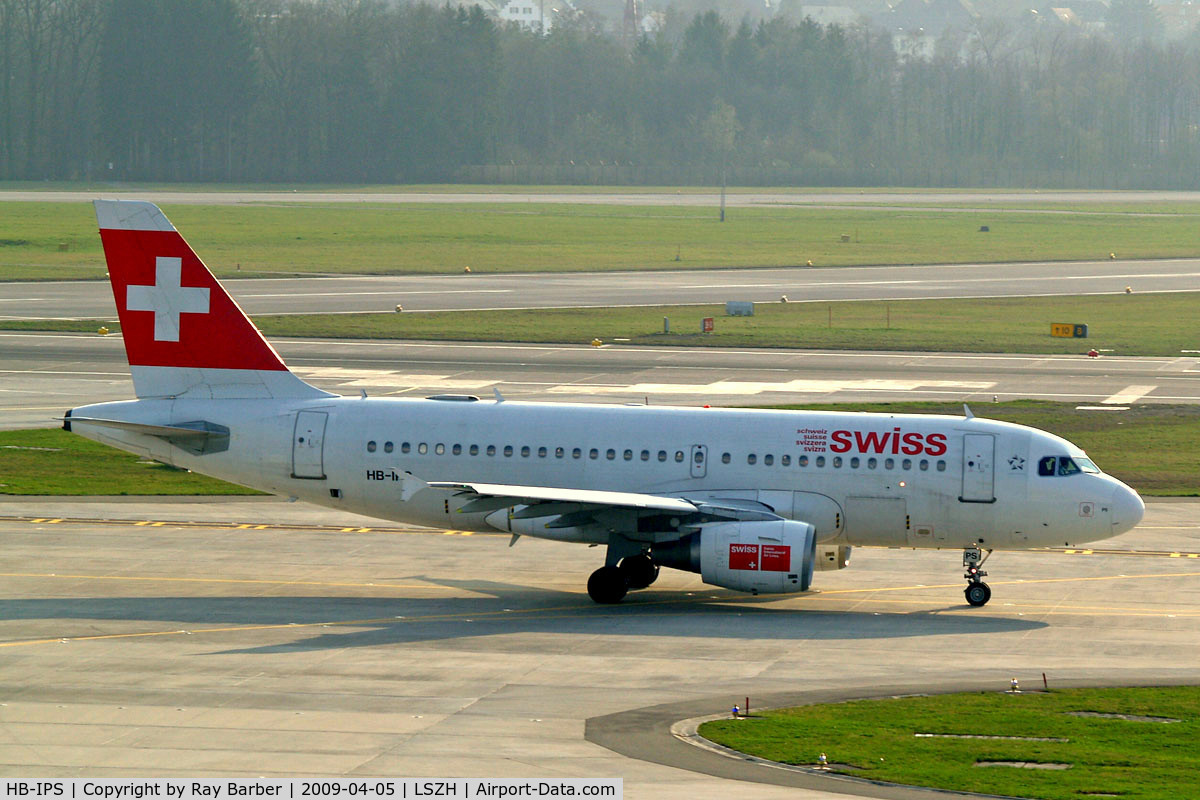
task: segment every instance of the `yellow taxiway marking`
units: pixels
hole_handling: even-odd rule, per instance
[[[348,620],[329,620],[305,623],[281,623],[258,625],[237,625],[213,628],[185,629],[59,637],[0,642],[1,648],[84,641],[275,630],[288,628],[351,627],[405,623],[462,620],[468,622],[478,619],[519,616],[523,619],[549,619],[601,614],[615,609],[603,606],[573,604],[525,609],[482,610],[412,616],[397,616]],[[707,590],[689,593],[685,596],[638,602],[625,607],[623,614],[656,607],[716,603],[735,607],[791,600],[805,602],[805,607],[783,609],[799,614],[818,611],[822,598],[840,605],[848,601],[859,603],[862,599],[847,596],[929,589],[959,588],[959,584],[901,586],[819,591],[803,595],[783,594],[752,597],[714,594]],[[1141,609],[1103,606],[1065,606],[1057,602],[1044,604],[1005,603],[1000,606],[1006,614],[1024,616],[1087,616],[1171,618],[1200,618],[1200,609]],[[144,576],[109,576],[20,573],[0,573],[0,577],[25,577],[159,582],[339,586],[383,588],[454,589],[430,584],[411,585],[378,583],[347,583],[241,579],[167,578]],[[1200,571],[1164,574],[1127,575],[1010,581],[1005,584],[1129,580],[1200,576]],[[929,601],[916,598],[870,597],[871,602],[889,605],[928,606]],[[979,614],[987,611],[963,609],[928,609],[935,615],[956,612]],[[686,612],[654,609],[660,617]]]
[[[434,584],[404,584],[373,582],[334,582],[287,580],[207,578],[107,575],[52,573],[17,573],[0,573],[0,577],[25,578],[51,578],[58,579],[182,583],[271,585],[284,586],[305,586],[398,589],[428,589],[451,590],[459,587],[447,587]]]
[[[94,518],[55,518],[0,515],[0,522],[22,522],[34,524],[49,524],[56,523],[148,527],[176,527],[221,530],[290,531],[355,533],[371,533],[395,535],[439,535],[462,536],[482,535],[509,536],[507,532],[480,532],[418,527],[405,528],[397,527],[366,527],[330,525],[276,524],[221,522],[206,522],[162,520],[141,520]]]
[[[331,620],[303,623],[281,623],[258,625],[247,625],[194,629],[175,629],[156,631],[60,637],[4,642],[0,642],[0,648],[30,646],[43,644],[120,639],[272,630],[323,627],[354,627],[374,625],[463,619],[469,621],[479,618],[514,615],[531,615],[540,613],[579,610],[574,605],[529,609],[507,609],[499,611],[486,611],[423,615],[410,617],[386,617],[352,620]]]

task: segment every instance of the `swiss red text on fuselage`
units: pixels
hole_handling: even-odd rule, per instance
[[[889,431],[863,431],[835,430],[830,435],[830,451],[836,453],[846,453],[852,451],[863,453],[941,456],[947,452],[946,434],[936,433],[903,432],[901,428],[897,427]]]

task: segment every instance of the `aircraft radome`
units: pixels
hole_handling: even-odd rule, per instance
[[[807,591],[815,571],[846,568],[853,545],[963,549],[967,603],[982,607],[992,594],[979,568],[993,549],[1078,545],[1127,532],[1141,520],[1145,505],[1132,489],[1102,472],[1071,442],[1037,429],[974,417],[728,409],[519,402],[451,394],[423,399],[343,397],[317,389],[294,375],[157,207],[149,203],[100,200],[95,207],[137,399],[75,407],[64,419],[64,428],[134,453],[261,490],[389,520],[607,546],[606,558],[586,583],[594,601],[611,604],[655,581],[661,566],[697,572],[705,583],[757,594]]]

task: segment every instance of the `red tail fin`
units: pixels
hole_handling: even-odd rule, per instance
[[[305,396],[325,394],[291,376],[280,357],[157,207],[148,202],[96,200],[94,204],[127,353],[138,397],[194,394],[216,397]]]

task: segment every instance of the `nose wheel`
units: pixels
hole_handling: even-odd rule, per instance
[[[991,588],[982,580],[988,573],[980,569],[992,552],[990,549],[985,554],[977,547],[964,548],[963,555],[964,578],[969,581],[964,591],[965,598],[968,604],[974,607],[984,606],[991,599]]]

